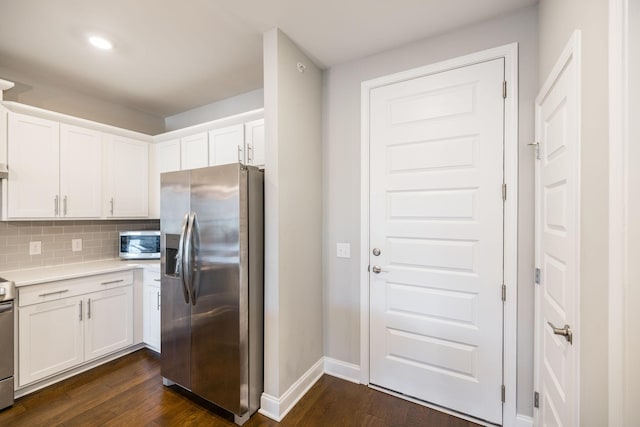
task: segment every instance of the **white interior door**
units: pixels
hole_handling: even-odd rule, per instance
[[[538,393],[538,409],[535,414],[537,426],[570,426],[579,425],[576,381],[578,377],[577,325],[578,317],[577,309],[579,276],[579,163],[579,62],[575,37],[557,63],[536,101],[536,139],[539,143],[536,164],[536,266],[540,268],[539,283],[536,287],[536,314],[535,387]]]
[[[503,96],[504,58],[481,63],[376,88],[371,91],[370,108],[370,383],[494,423],[502,424],[502,364],[503,304],[501,293],[503,278],[503,179],[504,101]]]

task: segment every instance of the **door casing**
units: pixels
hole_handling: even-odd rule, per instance
[[[505,61],[505,79],[507,83],[507,96],[505,100],[504,135],[504,181],[507,186],[507,195],[504,207],[504,279],[507,290],[504,309],[503,350],[503,383],[505,387],[505,400],[503,408],[503,426],[516,426],[516,407],[517,331],[517,278],[518,180],[518,43],[513,43],[498,47],[363,82],[361,86],[361,219],[360,247],[360,296],[361,300],[360,321],[360,383],[369,385],[369,354],[370,350],[369,323],[369,199],[369,119],[370,91],[375,88],[503,57]]]

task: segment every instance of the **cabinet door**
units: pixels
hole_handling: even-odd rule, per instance
[[[86,311],[85,334],[85,360],[88,361],[126,347],[133,344],[133,295],[131,285],[88,294],[85,298]]]
[[[244,128],[242,124],[209,131],[209,166],[241,162],[244,163],[245,159],[244,146]]]
[[[149,144],[143,141],[106,134],[105,139],[107,186],[106,190],[105,207],[108,217],[148,217],[148,160]]]
[[[187,137],[181,138],[181,169],[183,170],[199,168],[208,166],[208,137],[206,132],[193,135]]]
[[[143,299],[144,303],[143,312],[143,341],[151,348],[159,352],[160,348],[160,287],[152,285],[144,285],[144,294]]]
[[[54,218],[59,212],[59,124],[55,122],[14,113],[8,113],[8,168],[9,172],[8,187],[8,217],[13,218]]]
[[[37,304],[19,308],[19,386],[23,386],[75,366],[83,362],[82,297],[73,297],[50,302]]]
[[[100,132],[83,128],[61,124],[60,129],[60,195],[61,201],[60,216],[76,218],[96,218],[101,216],[102,194],[102,141]]]
[[[245,142],[246,156],[247,160],[245,164],[257,166],[264,166],[265,162],[264,124],[264,119],[253,121],[245,124]]]
[[[156,159],[158,172],[160,173],[178,171],[181,169],[181,148],[179,139],[172,140],[156,144]]]

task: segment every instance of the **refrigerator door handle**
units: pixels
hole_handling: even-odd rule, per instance
[[[185,272],[183,262],[184,264],[185,244],[185,239],[187,232],[189,221],[189,213],[187,212],[184,216],[179,242],[178,251],[176,255],[175,271],[175,275],[179,278],[183,288],[183,293],[186,305],[190,303],[190,297],[184,273]]]
[[[195,305],[191,291],[191,284],[193,276],[191,267],[192,253],[192,234],[194,214],[189,212],[188,217],[188,221],[184,243],[182,261],[183,284],[188,294],[187,304],[190,301]]]
[[[200,274],[198,262],[199,244],[199,230],[196,212],[191,213],[189,236],[190,247],[189,256],[189,263],[190,275],[189,288],[192,306],[197,304],[197,287],[199,283],[199,274]]]

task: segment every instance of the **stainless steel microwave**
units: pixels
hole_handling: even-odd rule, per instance
[[[160,259],[160,231],[125,231],[119,233],[119,255],[121,259]]]

